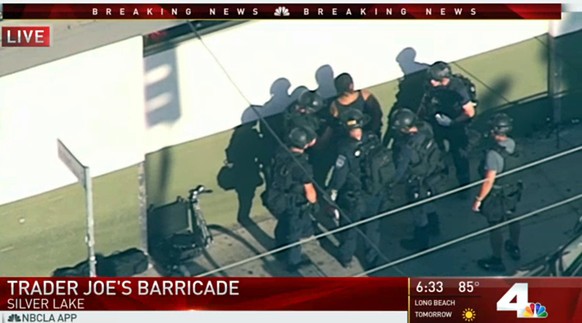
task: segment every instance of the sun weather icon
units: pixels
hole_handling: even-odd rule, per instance
[[[530,303],[524,310],[522,317],[527,318],[547,318],[548,314],[546,310],[546,307],[542,305],[539,303]]]
[[[277,16],[290,16],[290,14],[289,9],[283,6],[280,6],[275,10],[274,15]]]
[[[477,313],[472,308],[468,308],[462,311],[462,318],[467,322],[472,322],[476,319]]]

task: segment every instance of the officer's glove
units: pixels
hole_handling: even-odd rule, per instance
[[[338,192],[337,190],[331,190],[330,193],[330,197],[333,202],[335,202],[337,198]]]
[[[453,120],[449,117],[443,114],[437,114],[436,113],[435,118],[437,122],[440,126],[449,127],[453,122]]]
[[[338,209],[331,206],[329,206],[326,211],[326,212],[333,220],[335,224],[335,225],[339,226],[340,214],[340,213]]]
[[[340,222],[340,213],[338,209],[334,209],[333,216],[334,221],[337,226],[339,226]]]

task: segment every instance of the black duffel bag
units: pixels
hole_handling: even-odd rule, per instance
[[[140,274],[146,271],[149,266],[149,261],[147,255],[141,250],[136,248],[132,248],[127,250],[115,253],[105,258],[105,265],[110,273],[108,276],[119,277],[128,277]]]
[[[100,255],[96,255],[97,261],[97,276],[104,277],[128,277],[143,273],[149,268],[149,261],[147,255],[142,251],[136,248],[132,248],[124,251],[114,253],[107,257]],[[55,277],[89,277],[90,275],[89,265],[88,261],[84,261],[74,266],[56,269],[51,276]]]
[[[88,262],[85,261],[73,267],[67,267],[59,268],[54,271],[52,275],[52,277],[88,277],[90,274],[89,266]]]

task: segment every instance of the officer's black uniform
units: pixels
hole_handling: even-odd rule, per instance
[[[338,155],[328,189],[331,191],[332,199],[337,195],[337,204],[344,213],[340,217],[340,226],[349,224],[378,214],[381,210],[384,195],[386,191],[373,192],[368,190],[365,185],[366,180],[363,166],[366,153],[365,149],[373,145],[380,144],[380,140],[374,133],[363,133],[360,140],[350,136],[342,140],[338,145]],[[370,221],[364,225],[363,229],[365,237],[365,261],[367,266],[375,264],[378,259],[377,247],[380,240],[379,221]],[[356,251],[358,234],[355,227],[342,232],[338,259],[344,267],[349,266]],[[364,115],[355,109],[345,114],[343,118],[348,130],[361,129],[367,121]]]
[[[406,108],[396,112],[391,118],[393,131],[403,133],[395,138],[395,153],[396,173],[394,183],[405,183],[409,202],[411,203],[437,194],[438,184],[442,177],[445,166],[440,151],[436,145],[431,126],[427,123],[422,121],[418,122],[414,113]],[[401,245],[406,249],[418,251],[429,247],[429,234],[439,234],[439,220],[433,203],[426,203],[419,207],[413,208],[415,230],[413,239],[401,241]]]
[[[516,210],[517,204],[521,197],[522,183],[514,178],[505,177],[495,181],[492,190],[485,196],[479,196],[482,192],[476,197],[476,204],[481,203],[480,211],[486,218],[490,225],[496,225],[512,217]],[[512,121],[510,117],[504,114],[497,114],[491,120],[492,136],[483,156],[480,166],[481,173],[485,179],[488,171],[493,171],[497,175],[509,168],[508,162],[516,153],[516,146],[515,141],[507,136],[512,127]],[[479,260],[478,265],[484,269],[499,272],[504,271],[505,267],[501,259],[503,240],[501,228],[490,232],[490,240],[493,253],[492,257]],[[513,260],[520,260],[519,236],[520,232],[520,225],[518,221],[509,225],[510,239],[505,242],[505,249]]]
[[[284,135],[287,135],[289,130],[298,127],[302,127],[309,128],[316,132],[318,136],[317,144],[308,151],[310,162],[314,171],[314,180],[322,186],[325,186],[325,180],[335,157],[335,147],[328,146],[327,134],[331,117],[325,108],[326,103],[320,95],[314,91],[305,91],[299,96],[298,100],[294,104],[287,108],[284,114]]]
[[[313,175],[311,166],[308,162],[308,156],[302,152],[317,137],[314,132],[306,128],[295,128],[290,133],[288,137],[290,143],[289,148],[280,148],[275,155],[273,164],[272,183],[267,192],[267,206],[278,220],[275,230],[275,237],[278,247],[297,242],[299,239],[313,235],[313,226],[312,217],[315,206],[310,203],[306,197],[305,185],[310,183]],[[294,270],[306,261],[302,259],[300,245],[281,253],[290,270]]]
[[[300,94],[297,100],[287,107],[281,115],[278,115],[267,122],[275,132],[275,136],[269,131],[262,131],[264,141],[266,146],[271,148],[265,150],[268,152],[264,158],[265,160],[270,161],[274,158],[274,152],[278,149],[279,145],[277,138],[287,138],[292,130],[298,127],[309,129],[319,135],[325,126],[325,119],[320,116],[325,103],[319,94],[313,91],[306,90]],[[271,174],[271,166],[269,162],[262,166],[265,174],[267,189],[270,185]],[[267,125],[261,125],[261,128],[267,128]]]
[[[464,186],[470,183],[470,170],[468,154],[469,142],[467,128],[471,121],[468,117],[461,121],[456,121],[449,125],[445,126],[438,124],[436,115],[442,115],[454,120],[458,120],[464,113],[463,107],[470,102],[472,102],[469,90],[464,82],[459,78],[451,74],[450,68],[446,63],[438,62],[429,67],[428,75],[429,81],[434,80],[441,81],[444,79],[449,79],[449,83],[445,86],[441,85],[435,87],[429,84],[420,109],[420,116],[432,125],[439,145],[443,149],[445,139],[449,144],[449,150],[453,158],[456,171],[456,175],[460,185]]]

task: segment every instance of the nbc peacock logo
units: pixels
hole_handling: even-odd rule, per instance
[[[547,318],[548,316],[548,312],[546,311],[546,307],[539,303],[530,303],[524,310],[521,316],[521,317],[526,318]]]
[[[274,13],[274,16],[290,16],[290,12],[289,9],[283,6],[279,6],[278,9],[277,7]]]

